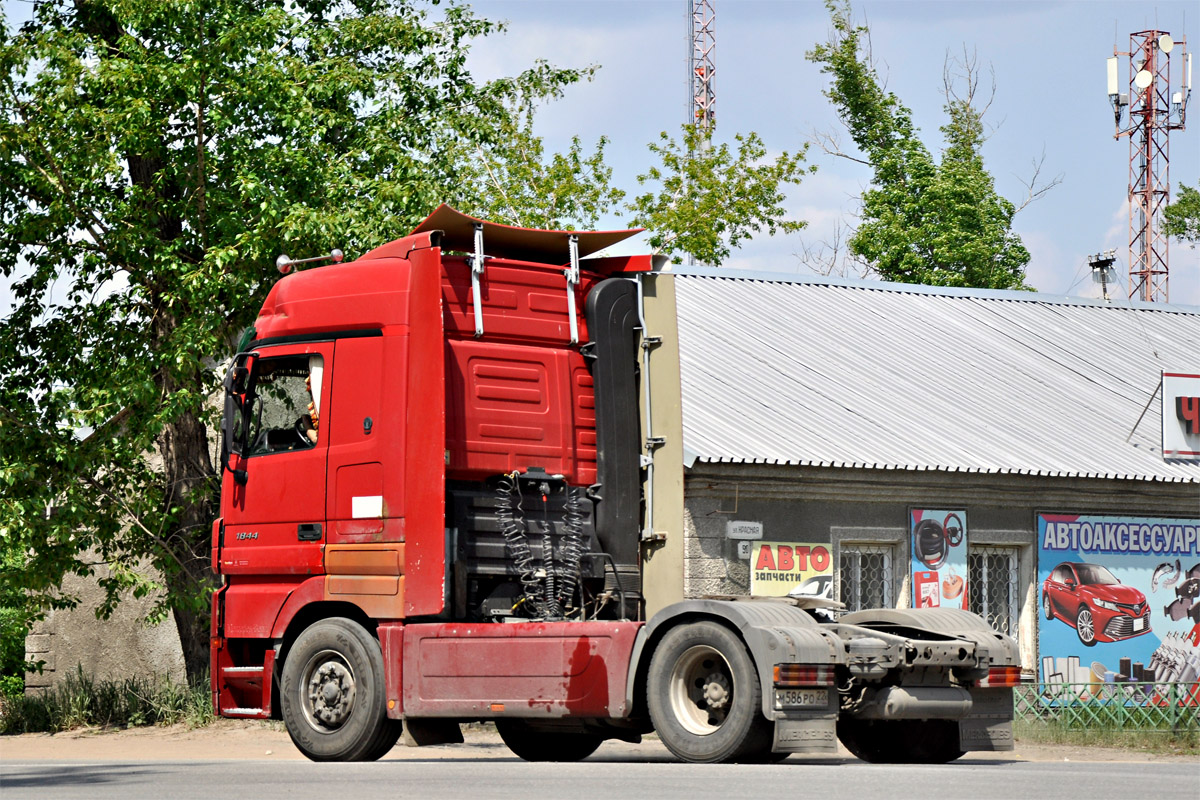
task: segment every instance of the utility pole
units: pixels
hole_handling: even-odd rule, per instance
[[[713,53],[715,42],[713,29],[715,16],[714,0],[689,0],[691,21],[691,39],[689,73],[689,86],[691,97],[691,123],[697,124],[702,132],[711,134],[715,123],[714,108],[715,95],[714,88],[715,67]]]
[[[1186,52],[1186,39],[1176,43],[1166,31],[1146,30],[1130,34],[1129,52],[1114,51],[1114,56],[1108,59],[1108,92],[1116,127],[1114,138],[1129,137],[1129,253],[1130,297],[1148,301],[1168,302],[1169,253],[1167,237],[1162,233],[1162,212],[1169,200],[1169,132],[1184,129],[1191,86],[1191,54]],[[1171,93],[1171,60],[1174,55],[1182,65],[1181,90]],[[1123,92],[1119,77],[1118,56],[1128,57],[1128,81]],[[1128,124],[1122,128],[1123,112],[1128,108]]]

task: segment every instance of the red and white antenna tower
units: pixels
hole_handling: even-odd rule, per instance
[[[1129,52],[1114,51],[1114,56],[1108,59],[1108,91],[1116,126],[1115,138],[1128,136],[1130,140],[1129,171],[1129,252],[1130,297],[1148,301],[1168,302],[1168,241],[1162,231],[1162,212],[1169,199],[1169,131],[1184,129],[1187,103],[1191,88],[1191,54],[1186,52],[1186,39],[1177,42],[1165,31],[1148,30],[1130,34]],[[1181,89],[1171,94],[1171,61],[1174,56],[1182,66]],[[1127,56],[1129,65],[1126,91],[1120,91],[1118,56]],[[1128,108],[1128,124],[1122,128],[1123,111]]]
[[[705,133],[711,133],[715,123],[714,110],[714,87],[715,67],[713,59],[714,38],[713,25],[715,17],[714,0],[689,0],[691,21],[690,75],[689,79],[692,99],[691,106],[691,122],[697,124]]]

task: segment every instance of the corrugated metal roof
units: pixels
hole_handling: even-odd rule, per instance
[[[1137,423],[1163,371],[1200,373],[1200,308],[1044,297],[1033,293],[942,289],[882,283],[815,280],[764,280],[708,273],[676,275],[685,457],[703,461],[1200,482],[1200,462],[1162,461],[1160,403],[1157,397]]]

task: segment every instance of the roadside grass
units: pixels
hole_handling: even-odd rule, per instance
[[[1118,748],[1150,754],[1200,756],[1200,730],[1193,726],[1179,730],[1161,730],[1142,728],[1094,726],[1084,727],[1073,725],[1050,723],[1031,723],[1018,720],[1013,723],[1015,739],[1020,742],[1088,747]]]
[[[0,697],[0,735],[42,732],[54,733],[81,727],[116,728],[184,723],[191,727],[200,727],[212,721],[210,692],[207,678],[192,686],[177,683],[165,678],[130,678],[119,681],[106,680],[96,681],[79,669],[54,687],[38,694]]]

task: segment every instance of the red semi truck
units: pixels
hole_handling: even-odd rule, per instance
[[[834,601],[683,596],[681,420],[672,279],[647,256],[582,259],[634,233],[525,230],[473,219],[443,205],[410,235],[347,262],[287,275],[275,284],[225,379],[221,511],[212,528],[212,567],[223,579],[212,600],[212,698],[217,715],[283,719],[295,746],[313,760],[377,760],[406,732],[408,744],[460,742],[462,721],[492,720],[511,751],[528,760],[572,761],[586,757],[607,737],[635,741],[652,730],[679,759],[698,762],[775,760],[793,752],[834,753],[837,739],[867,761],[944,762],[971,750],[1011,750],[1012,687],[1020,677],[1016,644],[973,614],[942,609],[882,609],[837,615]]]

